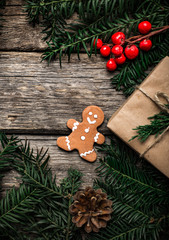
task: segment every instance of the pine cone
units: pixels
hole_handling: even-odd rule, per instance
[[[72,218],[72,222],[76,224],[77,227],[82,227],[84,224],[84,228],[87,233],[90,233],[91,231],[98,232],[100,228],[105,227],[106,227],[107,223],[111,218],[110,214],[111,214],[113,210],[112,211],[111,205],[112,207],[112,201],[107,199],[107,194],[103,193],[101,189],[95,190],[90,187],[85,187],[87,188],[83,191],[78,191],[74,196],[74,201],[72,205],[70,206],[69,211],[73,216]]]

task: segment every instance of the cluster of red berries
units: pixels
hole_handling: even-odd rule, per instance
[[[131,60],[136,58],[138,56],[139,52],[139,50],[137,46],[133,44],[129,44],[129,45],[125,47],[124,54],[122,45],[124,45],[125,41],[125,34],[122,32],[115,32],[111,37],[111,39],[114,45],[111,49],[109,45],[103,45],[103,43],[101,39],[97,39],[97,44],[95,39],[93,45],[95,48],[95,44],[96,42],[96,48],[99,49],[100,49],[100,53],[103,57],[107,57],[112,53],[114,56],[114,58],[110,58],[106,65],[107,69],[110,71],[114,71],[117,67],[117,65],[121,65],[122,64],[126,61],[126,57]],[[147,34],[151,29],[151,23],[147,21],[143,21],[138,25],[138,29],[141,34]],[[148,51],[151,49],[152,45],[152,44],[151,40],[147,39],[143,39],[139,44],[140,49],[144,51]]]

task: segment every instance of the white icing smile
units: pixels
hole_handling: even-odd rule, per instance
[[[96,122],[96,120],[91,121],[89,117],[87,117],[87,120],[89,124],[95,124]]]

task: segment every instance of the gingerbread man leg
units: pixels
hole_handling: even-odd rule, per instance
[[[79,149],[79,153],[82,158],[90,162],[94,162],[96,160],[97,156],[96,152],[93,150],[95,149],[93,149],[86,151],[83,149]]]
[[[74,149],[72,146],[69,136],[65,136],[67,137],[59,137],[57,140],[57,145],[61,148],[67,151],[70,151]]]

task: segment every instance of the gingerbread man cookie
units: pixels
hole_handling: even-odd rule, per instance
[[[83,120],[81,123],[73,119],[69,119],[67,123],[68,128],[72,129],[72,133],[68,136],[64,137],[59,137],[57,140],[57,145],[61,148],[67,151],[71,151],[75,149],[79,151],[80,156],[84,159],[90,162],[92,162],[96,160],[97,156],[95,151],[94,150],[93,146],[95,142],[99,144],[103,144],[105,140],[105,138],[102,134],[97,131],[97,127],[103,123],[104,119],[104,114],[102,110],[99,107],[95,106],[89,106],[83,111],[82,116]]]

